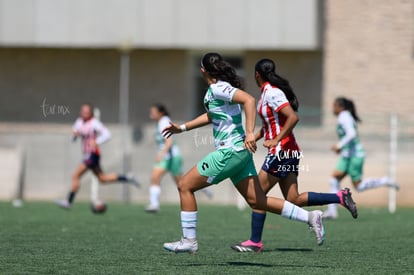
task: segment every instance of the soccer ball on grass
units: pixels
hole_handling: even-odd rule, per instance
[[[107,204],[103,202],[99,201],[96,201],[91,203],[91,211],[95,214],[102,214],[106,212],[107,208]]]

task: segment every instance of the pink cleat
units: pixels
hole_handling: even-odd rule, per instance
[[[337,192],[338,197],[340,198],[340,204],[350,211],[351,214],[354,219],[355,219],[358,217],[357,208],[355,203],[352,198],[352,195],[349,188],[345,188]]]
[[[237,244],[231,246],[232,249],[238,252],[261,252],[263,248],[263,246],[262,241],[258,242],[257,243],[250,240],[248,240],[241,243]]]

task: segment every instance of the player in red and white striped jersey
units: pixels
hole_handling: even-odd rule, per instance
[[[352,199],[349,189],[345,189],[341,190],[337,193],[321,193],[307,192],[299,194],[298,189],[298,183],[297,179],[299,171],[304,170],[299,164],[302,153],[296,141],[293,133],[293,129],[299,120],[297,113],[298,107],[298,101],[288,81],[276,74],[274,61],[267,59],[262,59],[257,62],[255,68],[255,77],[257,85],[261,88],[261,96],[257,106],[257,110],[262,120],[263,127],[260,131],[256,133],[256,141],[264,137],[264,141],[263,145],[268,149],[268,153],[265,159],[259,174],[259,180],[262,188],[266,194],[278,183],[285,199],[299,206],[321,205],[333,203],[341,204],[349,210],[354,218],[358,217],[356,206]],[[244,242],[232,246],[232,249],[241,252],[261,252],[263,245],[261,239],[266,216],[266,212],[253,209],[252,213],[251,228],[251,238]]]
[[[295,120],[295,116],[289,116],[289,113],[294,110],[286,97],[285,93],[277,87],[266,81],[266,82],[261,85],[262,94],[257,106],[257,110],[262,120],[262,130],[260,133],[261,137],[264,137],[265,141],[269,141],[276,140],[269,144],[264,146],[268,148],[268,154],[277,155],[282,151],[293,152],[299,152],[301,151],[295,139],[292,129],[283,129],[292,125],[294,127],[296,123],[286,123],[287,119]],[[289,108],[282,112],[283,108],[291,106],[292,110]],[[282,132],[283,138],[278,137]],[[297,117],[293,111],[293,114]],[[288,116],[284,113],[286,112]]]
[[[70,191],[66,200],[57,200],[57,205],[63,208],[70,208],[80,187],[80,177],[89,169],[94,173],[102,184],[114,182],[129,183],[133,184],[137,187],[139,185],[133,176],[114,173],[104,174],[100,165],[100,153],[99,146],[107,141],[111,138],[111,133],[100,121],[94,118],[93,113],[93,108],[91,104],[82,104],[80,112],[80,117],[78,118],[73,126],[73,139],[81,138],[82,145],[83,161],[78,167],[74,173],[72,179],[72,186]]]

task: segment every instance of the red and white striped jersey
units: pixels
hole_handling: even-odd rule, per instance
[[[99,145],[105,142],[111,138],[111,134],[107,128],[98,120],[94,118],[88,119],[90,120],[85,121],[81,118],[78,118],[73,126],[73,132],[79,134],[82,140],[82,151],[84,155],[84,158],[88,158],[91,153],[99,154],[99,146],[92,147],[90,142],[95,141],[97,145]]]
[[[283,91],[267,82],[262,85],[261,90],[261,97],[259,101],[257,106],[257,110],[262,120],[262,125],[264,133],[264,139],[269,140],[273,139],[280,133],[284,126],[286,119],[286,117],[279,112],[290,103],[289,102],[286,97]],[[295,139],[293,132],[292,132],[280,141],[277,145],[272,147],[268,149],[270,154],[277,154],[281,151],[286,151],[290,152],[297,151],[301,151]]]

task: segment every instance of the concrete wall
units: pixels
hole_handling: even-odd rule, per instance
[[[247,0],[214,0],[210,1],[196,0],[108,0],[104,1],[98,0],[0,0],[0,45],[7,46],[40,47],[94,47],[119,48],[122,44],[129,43],[134,47],[145,48],[151,47],[162,48],[224,48],[311,49],[320,48],[319,0],[262,0],[260,4]]]
[[[325,7],[324,55],[324,96],[325,124],[334,118],[330,114],[332,102],[336,96],[343,95],[355,99],[359,110],[369,111],[373,116],[387,112],[394,112],[406,117],[412,117],[414,105],[414,1],[399,0],[393,1],[383,0],[345,1],[327,0]]]
[[[24,158],[22,148],[15,144],[14,146],[4,147],[0,146],[0,155],[2,156],[0,160],[0,165],[2,168],[0,175],[0,199],[8,199],[17,198],[21,196],[21,186],[24,181]]]
[[[72,173],[81,160],[80,143],[72,143],[70,135],[70,124],[22,124],[18,126],[2,123],[0,127],[0,145],[2,156],[0,160],[0,179],[0,200],[10,200],[15,196],[18,183],[19,164],[17,152],[14,148],[20,147],[25,149],[24,188],[23,196],[27,200],[43,200],[53,202],[56,198],[65,198],[70,187]],[[139,143],[133,143],[131,136],[132,128],[126,131],[118,126],[109,124],[109,127],[113,134],[112,140],[102,146],[102,166],[105,172],[119,172],[123,170],[123,160],[122,153],[125,148],[130,160],[128,170],[132,171],[142,183],[142,188],[128,187],[130,200],[135,203],[148,204],[148,192],[151,170],[156,153],[156,147],[153,137],[155,129],[153,124],[145,124],[142,138]],[[329,179],[338,157],[328,149],[336,140],[333,128],[329,132],[313,129],[298,127],[295,134],[304,152],[304,157],[301,161],[302,170],[299,179],[299,191],[329,192]],[[211,137],[211,127],[206,127],[176,136],[176,140],[180,147],[184,160],[184,171],[186,172],[206,154],[214,149]],[[389,168],[388,142],[384,136],[361,136],[367,155],[364,170],[364,177],[380,177],[388,174]],[[397,193],[397,203],[401,206],[414,206],[412,198],[413,188],[411,181],[411,175],[414,145],[413,139],[399,141],[397,168],[397,180],[401,186],[401,191]],[[197,195],[200,203],[229,204],[237,205],[239,196],[229,180],[211,188],[215,198],[211,200],[201,193]],[[374,205],[386,206],[388,202],[388,188],[382,188],[361,193],[353,192],[359,206]],[[162,181],[161,203],[179,203],[177,191],[171,178],[168,174]],[[100,197],[106,201],[122,201],[124,189],[119,183],[100,187]],[[78,200],[86,201],[90,200],[90,192],[91,174],[89,173],[83,177],[81,190],[77,197]],[[258,152],[254,156],[256,166],[259,170],[267,151],[259,144]],[[277,185],[270,194],[282,197]],[[353,190],[348,177],[342,183],[343,187],[347,186]]]
[[[19,153],[14,148],[23,148],[25,156],[25,165],[23,169],[23,199],[28,200],[40,200],[53,201],[57,199],[66,197],[71,185],[71,176],[81,161],[80,141],[73,143],[71,139],[71,124],[42,124],[21,124],[17,127],[12,124],[0,124],[0,147],[4,157],[0,162],[3,167],[8,168],[0,170],[0,179],[4,180],[0,187],[0,200],[10,200],[16,197],[19,184],[19,166],[21,165]],[[143,135],[139,143],[133,143],[132,134],[132,128],[124,129],[118,126],[109,124],[109,128],[112,133],[112,139],[101,147],[102,154],[101,163],[104,172],[121,172],[124,170],[123,153],[124,149],[128,160],[125,165],[126,169],[136,175],[143,186],[139,189],[131,186],[126,187],[131,202],[144,204],[148,202],[148,193],[151,171],[156,156],[155,131],[155,125],[151,124],[144,126]],[[187,133],[176,139],[184,158],[184,172],[188,171],[195,163],[214,148],[211,136],[211,129],[208,127]],[[231,184],[228,182],[213,189],[215,203],[228,204],[234,204],[237,200],[237,194]],[[99,187],[100,198],[106,201],[122,201],[124,197],[124,185],[117,183]],[[162,183],[162,192],[161,199],[163,203],[177,203],[179,199],[175,184],[170,176],[166,175]],[[78,200],[86,201],[90,200],[92,174],[87,172],[81,181],[81,189],[77,196]],[[212,202],[204,195],[200,195],[200,202]]]
[[[46,49],[2,48],[0,52],[0,121],[18,122],[73,123],[78,114],[79,106],[85,102],[91,102],[102,111],[102,120],[109,124],[119,122],[119,80],[120,52],[115,50],[93,49]],[[152,103],[161,102],[167,105],[175,119],[183,120],[193,118],[199,111],[194,107],[200,105],[205,92],[203,88],[196,87],[196,82],[200,80],[199,59],[204,52],[198,52],[179,50],[135,50],[130,53],[130,94],[129,123],[138,130],[145,123],[149,122],[148,109]],[[257,97],[259,93],[253,77],[254,66],[258,59],[265,57],[275,59],[279,73],[289,79],[300,100],[301,109],[304,113],[302,122],[306,124],[317,124],[320,120],[320,113],[306,117],[310,110],[319,110],[321,105],[321,73],[322,67],[321,53],[317,51],[224,51],[224,56],[236,56],[242,60],[242,73],[246,79],[246,89]]]
[[[91,102],[102,110],[102,120],[106,122],[119,122],[119,72],[120,54],[117,50],[59,49],[15,49],[0,49],[0,121],[35,122],[73,122],[78,115],[79,106],[85,102]],[[187,77],[187,59],[184,51],[147,51],[143,50],[131,52],[130,69],[130,121],[132,125],[138,125],[144,121],[148,121],[148,109],[151,104],[158,101],[171,102],[170,107],[175,109],[175,115],[181,119],[188,116]]]
[[[246,79],[247,87],[245,88],[257,97],[260,93],[254,78],[254,67],[257,61],[262,58],[269,58],[275,61],[277,73],[288,80],[298,98],[300,106],[299,109],[299,114],[301,118],[301,124],[311,126],[320,125],[321,121],[322,89],[322,53],[319,51],[266,51],[250,51],[246,53],[245,66],[247,72]]]

